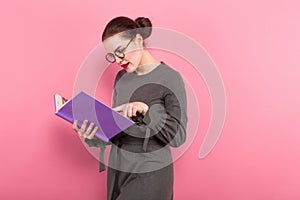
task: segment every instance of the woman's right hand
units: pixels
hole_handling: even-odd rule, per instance
[[[116,111],[119,112],[126,117],[128,117],[137,116],[137,112],[141,113],[141,114],[145,115],[149,109],[149,107],[146,103],[142,102],[129,102],[131,103],[126,103],[119,106],[112,108]]]
[[[73,127],[73,129],[77,132],[80,137],[82,137],[90,139],[94,139],[95,134],[98,129],[98,128],[96,125],[94,128],[94,124],[92,121],[89,125],[87,129],[86,130],[87,123],[88,125],[88,120],[84,120],[82,126],[80,128],[77,126],[78,122],[78,120],[74,120]]]

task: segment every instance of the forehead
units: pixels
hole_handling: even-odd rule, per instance
[[[129,40],[123,37],[119,34],[116,34],[112,36],[103,41],[104,48],[105,48],[107,52],[112,52],[117,48],[120,46],[125,46],[127,43],[128,41]]]

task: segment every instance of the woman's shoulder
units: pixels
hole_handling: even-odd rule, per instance
[[[116,84],[123,75],[126,74],[126,70],[124,69],[122,69],[118,71],[115,77],[114,84]]]
[[[117,78],[118,78],[125,74],[126,72],[126,70],[124,69],[122,69],[118,71],[116,77]]]
[[[164,79],[171,81],[177,81],[178,79],[182,79],[182,77],[179,71],[173,68],[169,65],[162,61],[161,62],[162,66],[163,74]]]
[[[175,95],[180,97],[181,95],[185,94],[185,85],[184,80],[180,72],[177,70],[166,64],[164,64],[164,70],[163,77],[164,81],[163,81],[166,94],[175,93]]]

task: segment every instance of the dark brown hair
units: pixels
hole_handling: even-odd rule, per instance
[[[144,39],[148,38],[151,34],[152,30],[152,25],[151,21],[147,18],[143,17],[139,17],[134,20],[124,16],[118,16],[120,17],[113,18],[106,26],[103,32],[102,37],[102,41],[103,41],[109,37],[119,33],[123,32],[122,36],[126,38],[130,38],[134,36],[139,33],[143,38]]]

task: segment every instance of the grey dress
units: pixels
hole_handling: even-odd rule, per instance
[[[143,75],[138,75],[134,72],[128,73],[123,69],[118,72],[114,82],[113,107],[130,102],[138,101],[146,103],[150,108],[144,117],[141,113],[131,119],[136,123],[110,140],[110,143],[105,144],[101,141],[89,140],[84,140],[91,146],[98,146],[103,148],[100,154],[100,171],[103,171],[103,152],[105,145],[110,144],[111,148],[109,159],[107,178],[107,200],[173,200],[173,165],[170,147],[177,147],[184,143],[186,138],[186,127],[187,123],[186,106],[186,94],[183,80],[180,74],[163,62],[148,73]]]

